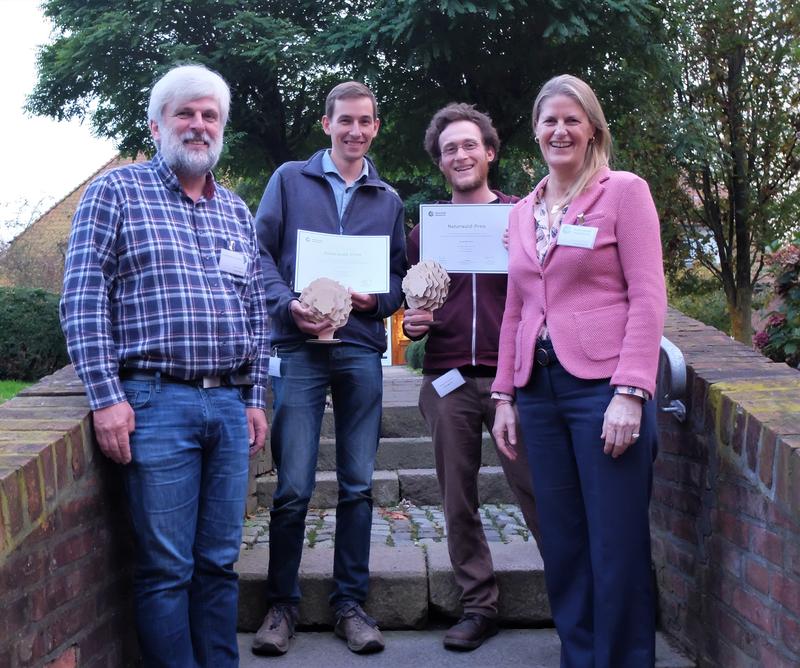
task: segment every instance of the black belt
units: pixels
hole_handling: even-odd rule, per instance
[[[228,374],[220,376],[205,376],[194,379],[184,379],[158,371],[145,369],[128,369],[122,368],[120,372],[120,378],[124,380],[151,381],[158,379],[162,382],[182,384],[209,389],[224,386],[253,386],[253,381],[248,374]]]
[[[538,366],[545,367],[558,363],[558,361],[551,341],[537,340],[534,351],[534,361]]]

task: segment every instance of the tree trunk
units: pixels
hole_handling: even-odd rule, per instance
[[[731,330],[733,338],[748,345],[752,345],[752,288],[749,286],[738,286],[735,293],[735,301],[728,300],[728,309],[731,320]]]

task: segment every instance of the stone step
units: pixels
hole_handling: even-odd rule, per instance
[[[416,403],[412,405],[383,405],[380,437],[387,438],[429,436],[429,430],[417,407]],[[335,434],[333,413],[332,409],[326,409],[323,416],[321,431],[321,438],[333,438]]]
[[[456,619],[460,614],[459,592],[454,579],[445,542],[428,542],[422,545],[389,546],[372,543],[370,560],[370,591],[364,609],[377,620],[383,629],[424,628],[432,614]],[[503,623],[519,625],[541,625],[551,622],[551,617],[544,584],[542,561],[534,540],[505,543],[489,542],[500,592],[499,617]],[[304,626],[332,626],[334,619],[327,599],[332,591],[333,549],[330,545],[304,549],[300,567],[300,584],[303,595],[300,606],[300,624]],[[239,630],[251,632],[257,629],[266,613],[265,593],[269,551],[262,546],[242,550],[236,569],[240,577]]]
[[[392,506],[398,504],[402,498],[421,505],[436,505],[442,503],[437,477],[434,468],[418,469],[376,470],[373,476],[373,499],[376,506]],[[478,484],[481,503],[516,503],[515,499],[500,466],[484,466],[479,469]],[[325,470],[316,472],[316,483],[310,504],[314,508],[328,508],[337,506],[338,490],[335,471]],[[277,476],[270,472],[257,478],[257,492],[258,504],[263,507],[269,507],[277,484]]]
[[[306,668],[317,666],[328,668],[351,668],[355,665],[378,668],[408,668],[413,665],[422,668],[485,668],[489,666],[508,668],[559,668],[560,641],[554,628],[525,629],[505,628],[496,636],[488,640],[479,648],[470,652],[456,652],[445,650],[442,644],[445,628],[437,628],[423,631],[388,631],[384,633],[387,648],[378,654],[355,656],[347,648],[344,642],[329,631],[299,632],[291,642],[289,653],[278,658],[254,656],[251,652],[252,634],[239,633],[240,668],[267,668],[278,665],[282,668]],[[656,633],[656,668],[695,668],[696,664],[672,647],[664,633]]]
[[[375,470],[393,470],[415,468],[435,468],[433,446],[429,436],[407,437],[387,437],[381,438],[376,457]],[[335,446],[335,438],[322,438],[320,442],[317,466],[317,470],[324,471],[335,470],[336,463]],[[483,437],[481,462],[483,466],[498,466],[499,462],[492,438],[488,432],[484,432]]]

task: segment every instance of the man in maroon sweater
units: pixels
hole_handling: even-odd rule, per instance
[[[415,309],[405,310],[404,331],[412,340],[428,335],[423,366],[424,380],[418,404],[432,434],[438,478],[443,498],[450,557],[456,581],[462,590],[463,617],[444,636],[444,646],[450,649],[473,650],[496,632],[498,591],[491,556],[479,513],[478,483],[483,429],[491,432],[494,416],[494,403],[490,390],[496,371],[499,334],[505,302],[507,275],[452,273],[447,302],[435,313],[438,327],[429,327],[431,312]],[[449,104],[435,114],[426,132],[425,147],[451,187],[453,204],[513,203],[518,199],[490,189],[488,183],[489,166],[497,157],[500,141],[490,118],[469,104]],[[527,525],[538,541],[538,523],[524,448],[517,448],[518,456],[513,462],[498,452],[506,477],[518,500]],[[444,396],[439,396],[432,384],[435,378],[456,368],[466,382]],[[409,235],[407,249],[409,264],[419,262],[419,228],[418,224]]]

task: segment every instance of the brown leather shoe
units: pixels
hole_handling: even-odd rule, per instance
[[[294,627],[299,615],[296,606],[282,604],[270,607],[264,620],[257,632],[252,644],[252,653],[262,655],[281,655],[287,652],[289,645],[289,639],[294,636]]]
[[[355,653],[363,654],[383,651],[385,644],[383,636],[375,620],[368,616],[358,604],[353,604],[352,606],[338,613],[334,631],[337,636],[346,640],[348,648]]]
[[[455,650],[468,651],[476,649],[487,639],[497,634],[498,630],[496,620],[477,613],[465,613],[457,623],[448,630],[444,637],[443,642],[445,648]]]

